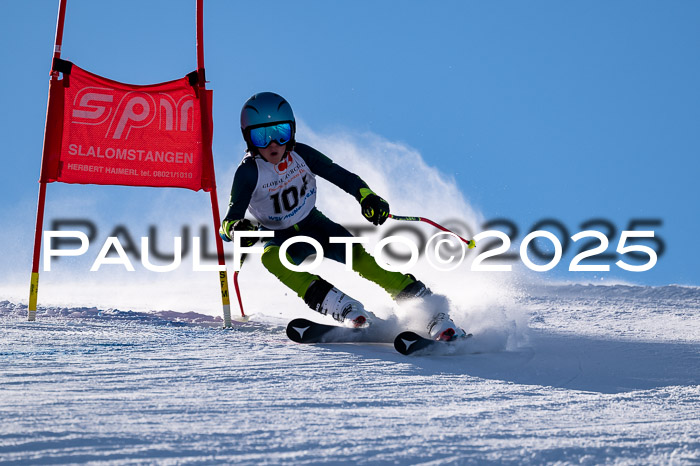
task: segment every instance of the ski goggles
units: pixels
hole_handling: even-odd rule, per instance
[[[258,148],[266,148],[272,141],[276,141],[279,145],[283,145],[289,142],[292,137],[292,125],[289,123],[274,124],[276,125],[258,127],[250,130],[250,140],[253,145]]]

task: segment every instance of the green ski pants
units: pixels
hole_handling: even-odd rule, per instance
[[[309,286],[314,280],[319,280],[319,276],[308,272],[294,271],[288,269],[279,258],[280,245],[289,238],[301,235],[308,236],[318,241],[323,246],[324,256],[341,263],[346,263],[345,250],[345,244],[328,242],[330,237],[348,237],[352,236],[348,230],[328,218],[315,208],[303,221],[287,229],[275,231],[275,237],[266,243],[262,257],[262,264],[283,283],[303,299]],[[354,244],[352,248],[352,269],[364,278],[377,284],[390,294],[393,298],[407,286],[415,281],[411,276],[397,272],[388,271],[380,267],[372,256],[359,244]],[[304,259],[317,251],[309,244],[304,242],[292,244],[287,250],[286,258],[289,262],[297,265],[302,263]]]

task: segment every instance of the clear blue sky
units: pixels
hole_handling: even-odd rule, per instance
[[[246,2],[206,0],[205,5],[205,46],[207,77],[214,92],[214,148],[216,169],[229,168],[243,148],[238,125],[239,106],[253,93],[271,89],[286,96],[305,123],[316,132],[370,132],[417,149],[428,163],[456,180],[467,199],[488,218],[510,218],[521,230],[517,243],[539,219],[554,218],[564,223],[571,235],[582,230],[581,224],[595,218],[609,219],[619,232],[610,240],[612,253],[620,233],[633,218],[661,219],[663,226],[654,228],[667,247],[654,270],[637,275],[616,270],[605,276],[646,284],[700,284],[698,261],[700,142],[700,3],[689,1],[534,1],[448,1]],[[119,81],[142,84],[177,79],[196,68],[194,1],[107,1],[69,0],[62,56],[91,71]],[[6,2],[0,22],[3,39],[3,167],[0,186],[0,221],[25,235],[33,230],[47,91],[58,1]],[[31,237],[7,241],[2,248],[31,248]],[[115,222],[128,217],[105,197],[104,211],[115,210]],[[557,278],[580,279],[560,266]],[[410,212],[440,220],[441,212]],[[123,193],[125,188],[104,188],[102,193]],[[230,179],[219,179],[220,190],[228,190]],[[575,255],[573,246],[565,257],[565,263]],[[29,274],[30,263],[17,266]]]

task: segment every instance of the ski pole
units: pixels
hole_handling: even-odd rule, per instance
[[[474,240],[468,240],[455,233],[441,225],[429,219],[422,217],[399,216],[391,214],[389,214],[389,218],[396,220],[407,221],[421,221],[429,224],[441,230],[452,234],[456,236],[465,243],[466,243],[469,249],[473,249],[476,245]]]
[[[244,312],[244,311],[238,280],[238,276],[240,271],[247,256],[247,255],[242,253],[240,263],[239,270],[234,271],[233,279],[234,287],[237,297],[241,314],[241,318],[234,319],[241,322],[249,322],[249,317]]]

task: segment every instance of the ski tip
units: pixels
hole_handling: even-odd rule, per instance
[[[466,334],[448,341],[440,340],[434,340],[422,337],[414,332],[407,331],[398,335],[394,341],[394,347],[400,354],[409,355],[416,353],[427,354],[425,353],[448,354],[454,350],[454,344],[459,345],[460,342],[472,337],[472,334]],[[442,349],[435,351],[436,348]]]
[[[294,325],[312,325],[316,324],[314,322],[304,318],[296,318],[289,322],[288,327]]]
[[[394,341],[394,348],[400,353],[406,355],[412,354],[414,352],[423,348],[428,345],[430,341],[422,337],[414,332],[406,331],[397,336]]]
[[[304,336],[306,332],[314,323],[306,319],[298,318],[293,320],[288,324],[286,329],[286,333],[289,339],[295,342],[300,343],[305,342]]]

